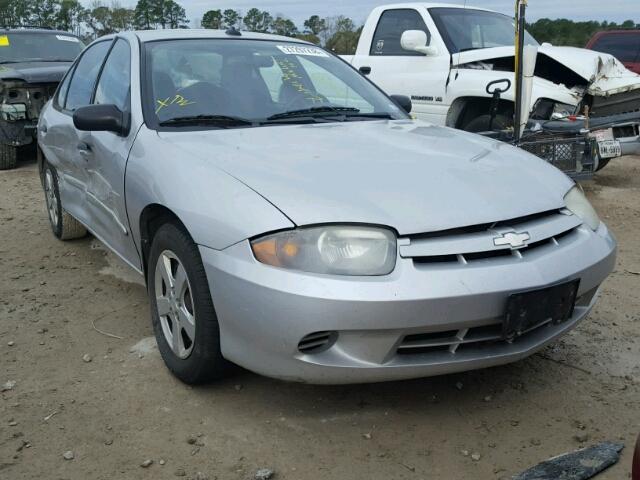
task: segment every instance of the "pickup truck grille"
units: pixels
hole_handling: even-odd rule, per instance
[[[597,96],[593,98],[591,109],[591,117],[599,117],[640,111],[640,89],[630,91],[616,94],[605,97]]]
[[[406,243],[400,245],[400,257],[411,258],[415,264],[420,266],[439,265],[445,263],[465,265],[481,262],[500,260],[517,261],[541,250],[558,248],[567,242],[573,241],[579,233],[577,229],[583,222],[570,212],[564,209],[498,222],[431,234],[410,237]]]

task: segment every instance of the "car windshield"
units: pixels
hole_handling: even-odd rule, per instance
[[[390,99],[340,59],[315,46],[291,42],[230,39],[184,39],[152,42],[145,44],[146,67],[145,92],[145,114],[150,125],[179,127],[188,124],[220,126],[257,126],[269,123],[347,121],[381,118],[402,119],[408,117]]]
[[[596,51],[611,54],[623,62],[634,63],[640,63],[640,31],[634,34],[628,33],[608,33],[600,37],[591,48]]]
[[[515,23],[513,18],[497,13],[473,9],[451,8],[430,8],[430,12],[451,53],[457,53],[471,50],[504,46],[513,46],[515,42]],[[537,41],[525,30],[525,45],[539,45]]]
[[[76,37],[71,35],[61,33],[23,32],[12,32],[4,33],[0,32],[0,63],[13,63],[31,61],[52,61],[70,62],[74,61],[84,47],[83,43]]]

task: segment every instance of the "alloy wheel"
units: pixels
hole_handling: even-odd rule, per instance
[[[49,218],[53,227],[55,228],[58,226],[59,216],[60,218],[59,206],[55,191],[53,173],[49,167],[45,174],[45,196]]]
[[[187,359],[192,352],[195,342],[196,320],[191,287],[185,268],[175,253],[169,250],[165,250],[159,255],[155,269],[155,296],[157,310],[164,336],[173,353],[180,359]]]

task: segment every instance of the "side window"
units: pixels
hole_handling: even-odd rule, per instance
[[[74,72],[70,71],[65,77],[63,81],[60,85],[58,91],[57,97],[55,101],[55,105],[59,108],[64,108],[66,101],[69,83],[72,76]]]
[[[97,77],[105,57],[111,44],[108,40],[96,44],[90,47],[84,53],[76,67],[71,79],[67,95],[65,108],[70,111],[74,111],[78,108],[90,104],[93,91]]]
[[[94,102],[96,104],[112,104],[117,106],[122,111],[129,111],[130,74],[131,64],[130,47],[126,40],[118,39],[112,49],[106,61],[97,85]]]
[[[430,41],[430,34],[419,12],[413,9],[396,9],[386,11],[382,14],[376,29],[370,51],[370,55],[381,56],[423,56],[419,53],[405,50],[401,47],[401,37],[403,33],[408,30],[419,30],[424,31],[427,35],[429,45]]]

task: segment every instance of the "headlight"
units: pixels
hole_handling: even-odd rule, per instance
[[[596,212],[580,188],[576,185],[564,197],[566,208],[579,217],[594,231],[598,228],[601,222]]]
[[[251,242],[253,253],[258,261],[272,266],[314,273],[344,275],[385,275],[394,270],[396,258],[396,238],[393,232],[380,228],[352,226],[324,226],[299,229],[277,233],[260,238]]]
[[[26,112],[27,108],[25,104],[20,103],[10,104],[4,103],[0,105],[0,119],[7,121],[12,121],[27,120]]]

